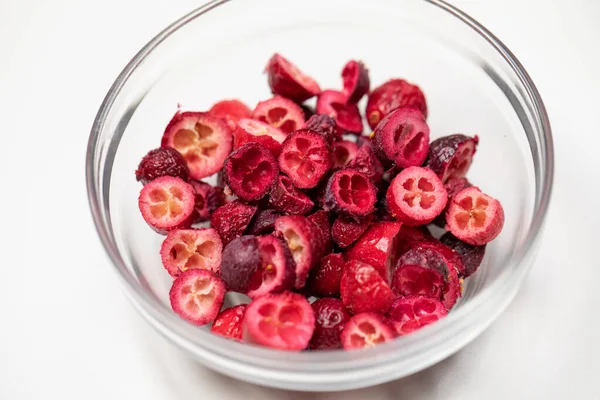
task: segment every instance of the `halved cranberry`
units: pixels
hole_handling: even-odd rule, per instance
[[[303,129],[308,129],[316,132],[324,136],[327,141],[331,144],[336,141],[341,140],[343,132],[338,126],[335,120],[327,115],[321,114],[317,114],[310,117],[304,124]]]
[[[243,320],[245,312],[247,306],[244,304],[240,304],[223,310],[217,317],[211,327],[211,332],[233,340],[242,341],[243,329]]]
[[[239,100],[234,99],[232,100],[223,100],[216,103],[210,108],[209,113],[210,113],[225,120],[231,130],[234,130],[239,120],[243,118],[249,118],[251,114],[251,111],[249,107]]]
[[[169,295],[171,305],[174,312],[178,314],[181,318],[195,325],[204,325],[210,323],[216,318],[223,303],[226,289],[223,281],[211,272],[203,269],[191,269],[184,272],[175,279],[171,288]]]
[[[305,121],[303,111],[297,104],[290,100],[280,96],[276,96],[272,98],[258,103],[258,104],[252,113],[252,117],[257,120],[267,123],[287,134],[299,129],[302,127]]]
[[[290,179],[286,176],[280,175],[277,179],[270,193],[269,203],[272,207],[281,212],[288,215],[303,214],[309,213],[314,206],[313,201],[305,194],[294,186]]]
[[[358,103],[363,96],[369,92],[370,82],[368,70],[362,62],[351,60],[344,67],[341,74],[344,88],[343,91],[347,99],[347,103]]]
[[[347,322],[342,332],[341,337],[343,348],[347,350],[354,350],[376,346],[378,344],[393,340],[396,335],[395,329],[387,318],[381,315],[374,313],[367,312],[355,315]]]
[[[342,248],[346,248],[355,242],[366,230],[373,219],[373,215],[371,214],[364,217],[357,219],[350,218],[342,216],[337,217],[332,226],[332,237],[335,243]]]
[[[209,113],[195,112],[177,112],[166,128],[162,138],[162,147],[172,147],[182,154],[186,161],[190,172],[190,177],[198,180],[216,173],[222,168],[225,159],[232,149],[232,139],[231,130],[225,121]]]
[[[211,216],[210,219],[210,226],[218,232],[224,245],[225,245],[234,239],[241,236],[250,223],[257,209],[256,206],[245,204],[238,200],[237,200],[219,207]]]
[[[189,170],[185,160],[181,154],[176,150],[168,147],[162,147],[150,151],[143,157],[135,173],[137,181],[141,181],[144,185],[153,180],[159,177],[166,176],[178,177],[185,181],[189,180]]]
[[[445,184],[451,178],[463,178],[466,174],[472,162],[476,149],[479,140],[478,135],[472,138],[461,134],[456,134],[439,138],[435,140],[430,144],[427,158],[425,162],[425,166],[433,170]]]
[[[375,152],[383,159],[394,163],[399,167],[404,168],[421,165],[426,160],[429,144],[429,137],[430,131],[423,115],[418,109],[406,108],[402,108],[391,112],[378,124],[373,133],[374,137],[373,140]]]
[[[417,108],[427,118],[427,107],[425,97],[423,93],[419,87],[401,79],[393,79],[386,82],[372,91],[369,95],[369,98],[366,110],[366,116],[371,129],[375,129],[381,120],[392,111],[396,109],[408,107]]]
[[[333,169],[339,169],[345,167],[354,159],[358,150],[357,145],[353,142],[346,140],[341,140],[333,143],[333,162],[334,160]]]
[[[267,235],[258,238],[258,250],[261,258],[261,262],[258,268],[252,277],[249,285],[247,295],[251,298],[256,298],[269,293],[276,293],[293,288],[295,279],[295,263],[291,253],[286,243],[281,239],[271,235]]]
[[[285,173],[296,187],[301,188],[311,188],[315,187],[332,166],[332,157],[330,147],[327,141],[319,134],[313,131],[302,129],[290,134],[282,144],[282,151],[279,157],[279,164],[281,171]]]
[[[445,208],[447,201],[447,193],[438,177],[430,169],[418,167],[410,167],[399,173],[393,180],[388,189],[386,196],[387,203],[395,218],[401,221],[408,226],[414,226],[427,224],[434,220]]]
[[[447,315],[447,311],[443,304],[438,300],[419,296],[399,297],[392,305],[389,312],[389,316],[395,328],[398,335],[402,336],[413,332],[442,318]]]
[[[308,348],[315,350],[329,350],[338,349],[342,347],[340,335],[344,327],[351,316],[341,300],[333,298],[322,298],[317,300],[311,305],[315,315],[315,329]]]
[[[167,238],[163,241],[160,252],[163,265],[172,277],[176,277],[187,270],[196,268],[205,269],[219,275],[221,260],[221,254],[223,247],[220,237],[214,229],[180,229],[169,232]]]
[[[322,114],[326,114],[334,119],[339,127],[345,131],[356,134],[361,134],[363,130],[363,124],[361,115],[356,104],[346,103],[346,96],[341,92],[333,90],[324,90],[319,96],[317,102],[317,113]]]
[[[351,168],[345,168],[334,173],[329,180],[326,189],[324,201],[327,209],[352,217],[360,217],[365,216],[373,212],[376,199],[376,189],[372,182],[363,174]]]
[[[337,253],[332,253],[323,257],[318,265],[311,273],[307,285],[310,294],[318,297],[339,296],[340,288],[340,282],[344,267],[345,262],[343,256]]]
[[[321,90],[318,84],[311,78],[302,72],[293,64],[282,56],[276,53],[272,57],[269,61],[265,69],[268,74],[269,85],[273,93],[282,96],[292,99],[296,102],[300,103],[320,93]]]
[[[324,255],[330,252],[332,247],[331,228],[330,217],[330,213],[324,210],[319,210],[314,213],[308,216],[307,219],[311,222],[318,228],[319,234],[319,242],[323,244],[324,250]]]
[[[342,300],[345,306],[354,313],[371,312],[385,314],[388,310],[395,298],[393,291],[388,285],[386,281],[374,267],[361,261],[354,260],[350,260],[345,265],[340,284],[340,292]]]
[[[352,168],[364,174],[376,184],[380,182],[384,173],[384,168],[381,162],[370,145],[362,145],[358,150],[355,156],[348,165],[349,168]]]
[[[256,142],[261,144],[271,151],[275,158],[280,154],[281,149],[281,145],[287,136],[284,132],[272,126],[267,123],[248,118],[244,118],[237,121],[237,126],[233,132],[234,142],[233,149],[236,150],[248,143],[252,142]]]

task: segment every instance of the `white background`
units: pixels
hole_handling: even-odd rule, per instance
[[[598,233],[600,124],[600,2],[595,0],[549,1],[494,0],[452,1],[496,33],[520,59],[533,78],[546,103],[554,130],[556,149],[556,182],[551,210],[538,260],[515,300],[492,327],[462,351],[434,367],[407,378],[373,388],[338,394],[287,393],[238,382],[191,363],[157,337],[126,301],[93,229],[84,186],[84,157],[88,134],[94,115],[112,81],[135,52],[163,27],[201,3],[188,0],[105,0],[96,2],[71,0],[0,0],[0,399],[170,399],[258,399],[600,399],[597,379],[600,375],[600,246]]]

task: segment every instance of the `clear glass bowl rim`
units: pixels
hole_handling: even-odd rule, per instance
[[[90,206],[96,228],[105,249],[122,282],[131,301],[156,329],[185,349],[205,358],[226,357],[238,368],[250,367],[271,368],[274,373],[308,374],[304,377],[308,383],[315,379],[313,372],[338,370],[349,371],[413,356],[426,346],[442,343],[454,333],[475,321],[478,309],[491,298],[500,296],[507,286],[519,284],[529,267],[521,268],[518,273],[508,274],[508,268],[490,285],[463,306],[449,314],[446,318],[411,335],[361,352],[360,356],[342,351],[332,351],[313,353],[286,353],[282,358],[282,352],[235,342],[201,331],[180,319],[162,304],[150,293],[144,290],[129,272],[119,253],[111,228],[103,220],[103,211],[110,214],[96,183],[103,171],[95,171],[98,144],[107,118],[114,103],[126,82],[149,54],[175,31],[214,8],[233,0],[214,0],[189,13],[166,28],[145,45],[131,60],[116,79],[105,98],[94,121],[88,144],[86,162],[86,181]],[[422,0],[447,12],[474,30],[498,52],[510,66],[525,90],[528,99],[532,102],[537,124],[541,129],[540,143],[542,180],[536,183],[535,205],[530,227],[523,243],[511,260],[516,267],[534,251],[536,241],[545,219],[551,195],[554,171],[554,154],[551,127],[545,107],[538,91],[525,69],[508,48],[482,25],[455,7],[440,0]],[[499,314],[508,303],[508,298],[495,312]],[[439,357],[437,361],[457,350],[455,347]],[[459,348],[474,338],[476,334],[464,339]],[[479,328],[480,333],[495,317]]]

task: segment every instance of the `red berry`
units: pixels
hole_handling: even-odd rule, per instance
[[[435,172],[441,180],[445,183],[451,178],[463,178],[466,174],[471,164],[479,140],[477,136],[473,138],[460,134],[455,134],[436,139],[430,144],[427,158],[424,165]]]
[[[283,143],[281,153],[279,157],[279,164],[281,171],[285,173],[296,187],[305,189],[315,187],[332,166],[332,156],[329,144],[321,135],[313,131],[302,129],[289,135]]]
[[[323,248],[324,244],[320,241],[321,235],[319,228],[304,216],[294,215],[296,216],[285,216],[278,218],[275,222],[275,230],[276,234],[285,240],[292,254],[296,267],[296,277],[295,288],[300,289],[304,286],[309,272],[319,261],[323,253]]]
[[[319,210],[314,213],[308,216],[307,219],[311,222],[316,225],[319,231],[319,242],[323,244],[325,249],[324,254],[330,253],[332,245],[331,230],[330,216],[329,212],[323,210]]]
[[[399,336],[405,335],[415,331],[438,320],[447,315],[447,311],[443,304],[438,300],[419,296],[410,296],[396,299],[392,305],[389,312],[389,316]]]
[[[237,305],[223,310],[216,318],[211,328],[211,332],[233,340],[242,341],[243,329],[243,319],[247,305]]]
[[[295,264],[291,253],[286,243],[281,239],[271,235],[267,235],[258,238],[258,250],[260,255],[261,261],[260,265],[252,277],[248,289],[247,295],[251,298],[256,298],[269,293],[276,293],[292,289],[295,282]]]
[[[355,260],[362,261],[369,264],[374,267],[387,282],[390,282],[390,271],[388,266],[391,262],[394,248],[393,244],[401,227],[401,223],[397,222],[388,222],[384,221],[371,224],[367,230],[350,249],[347,250],[345,254],[347,260]]]
[[[377,190],[367,176],[351,168],[345,168],[334,173],[330,178],[327,184],[324,200],[325,205],[328,209],[341,214],[352,217],[360,217],[368,215],[374,211],[374,206],[377,200]]]
[[[399,173],[392,181],[387,191],[386,198],[388,206],[394,217],[401,221],[408,226],[414,226],[427,224],[433,221],[444,209],[447,203],[447,193],[440,179],[430,169],[419,167],[410,167]]]
[[[185,181],[189,180],[189,170],[185,160],[181,154],[175,149],[165,147],[152,150],[143,157],[135,173],[137,181],[141,181],[144,185],[157,178],[164,176],[178,177]]]
[[[428,151],[430,130],[423,115],[418,109],[408,108],[402,108],[389,113],[377,126],[373,133],[373,139],[374,149],[379,157],[394,163],[399,167],[404,168],[421,165],[425,161]]]
[[[401,79],[393,79],[386,82],[374,90],[369,94],[369,98],[366,110],[366,116],[370,126],[373,130],[377,126],[382,119],[392,111],[399,108],[410,107],[418,109],[427,118],[427,107],[425,97],[419,87]]]
[[[252,142],[256,142],[261,144],[271,151],[274,157],[278,157],[281,151],[281,144],[287,136],[284,132],[266,123],[252,119],[245,118],[239,120],[235,129],[233,132],[234,142],[233,149],[236,150],[248,143]]]
[[[257,211],[249,226],[248,226],[245,233],[252,235],[267,234],[273,232],[274,227],[274,223],[277,218],[282,215],[275,210],[267,209]]]
[[[272,98],[258,103],[252,114],[252,118],[269,124],[287,134],[299,129],[303,126],[305,121],[303,111],[297,104],[290,100],[280,96],[276,96]]]
[[[504,224],[504,212],[502,206],[499,201],[481,192],[479,188],[475,187],[470,187],[460,191],[454,197],[446,213],[447,226],[447,230],[451,231],[453,235],[465,242],[472,245],[483,245],[495,239],[500,233]]]
[[[169,294],[170,301],[173,311],[183,319],[195,325],[204,325],[210,323],[216,318],[223,303],[226,290],[224,282],[212,272],[202,269],[189,269],[178,276],[174,281]]]
[[[373,218],[373,214],[371,214],[357,220],[355,219],[342,216],[337,217],[332,226],[332,237],[335,243],[342,248],[346,248],[355,242],[367,229]]]
[[[234,239],[241,236],[250,223],[258,207],[245,204],[239,201],[235,201],[218,208],[210,217],[210,226],[218,232],[224,245],[225,245]]]
[[[341,74],[343,82],[343,92],[347,99],[348,103],[354,104],[358,103],[363,96],[369,92],[370,82],[368,70],[362,62],[351,60],[344,67]]]
[[[346,167],[355,157],[357,153],[358,149],[357,145],[353,142],[346,140],[341,140],[333,143],[333,168],[338,169]]]
[[[141,191],[139,196],[138,203],[142,216],[148,225],[158,233],[165,234],[172,230],[186,228],[190,226],[194,218],[195,192],[192,186],[179,178],[168,176],[163,176],[152,181],[145,185]]]
[[[267,64],[265,70],[268,74],[268,80],[271,91],[275,94],[289,98],[300,103],[320,93],[321,90],[318,84],[311,78],[300,71],[296,66],[279,54],[274,54]]]
[[[352,317],[346,324],[342,331],[341,338],[343,348],[347,350],[354,350],[372,347],[378,344],[390,341],[396,336],[395,330],[390,321],[384,316],[368,312],[358,314]]]
[[[485,254],[486,245],[471,245],[460,240],[449,232],[440,237],[440,241],[446,245],[459,255],[464,265],[464,271],[463,275],[465,278],[470,276],[478,269],[482,262]]]
[[[348,163],[348,167],[356,170],[364,174],[376,184],[380,182],[384,173],[384,167],[380,160],[376,155],[371,145],[362,145],[358,150],[352,160]]]
[[[303,129],[308,129],[312,131],[316,132],[320,134],[331,144],[336,141],[341,140],[343,132],[338,126],[335,120],[328,115],[320,114],[315,114],[308,119],[304,124]]]
[[[225,204],[226,199],[222,187],[213,187],[210,185],[201,181],[194,181],[196,180],[190,182],[195,192],[195,212],[196,214],[194,222],[203,222],[209,220],[210,216],[216,209]]]
[[[205,269],[219,275],[221,260],[221,254],[223,247],[219,236],[214,229],[181,229],[171,231],[163,242],[160,253],[163,265],[171,276],[176,277],[187,270],[196,268]]]
[[[249,118],[251,114],[251,110],[243,102],[233,99],[235,100],[223,100],[216,103],[210,108],[209,113],[225,120],[231,130],[234,130],[239,120],[243,118]]]
[[[241,199],[247,201],[259,200],[267,194],[273,185],[279,173],[279,168],[276,160],[270,151],[262,145],[255,142],[247,144],[230,154],[226,160],[223,168],[224,178],[227,184],[236,195]]]
[[[292,351],[300,351],[306,349],[315,329],[315,319],[313,311],[309,303],[302,295],[291,292],[285,292],[278,294],[269,294],[254,300],[247,307],[244,319],[244,331],[243,335],[244,341],[278,349]]]
[[[309,344],[309,348],[315,350],[332,350],[342,348],[341,337],[341,332],[351,316],[343,304],[341,300],[333,298],[322,298],[317,300],[311,305],[315,316],[315,329],[313,335]]]
[[[340,292],[343,303],[353,313],[371,312],[385,314],[393,302],[395,297],[393,292],[384,279],[377,270],[370,265],[360,261],[354,260],[346,262],[340,284]]]
[[[232,137],[230,128],[224,120],[209,113],[193,112],[177,112],[166,128],[162,138],[162,147],[172,147],[184,156],[190,171],[190,177],[198,180],[216,173],[222,168],[225,159],[232,149]]]
[[[314,206],[313,201],[305,194],[294,186],[290,179],[286,176],[280,175],[272,188],[270,194],[269,203],[272,207],[281,212],[288,215],[301,214],[307,214]]]
[[[340,284],[345,262],[343,257],[341,254],[331,253],[322,258],[319,265],[312,271],[307,284],[310,294],[318,297],[339,296],[340,288]]]
[[[222,254],[221,269],[221,275],[228,289],[234,291],[241,293],[247,293],[251,280],[255,273],[261,265],[262,259],[259,253],[259,242],[257,237],[252,235],[246,235],[235,239],[225,246]]]
[[[346,95],[341,92],[333,90],[324,90],[319,96],[317,102],[316,110],[318,114],[325,114],[333,118],[341,129],[348,132],[356,134],[361,134],[363,130],[363,124],[361,115],[356,104],[346,103]]]

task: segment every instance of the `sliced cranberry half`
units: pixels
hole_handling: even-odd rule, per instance
[[[300,351],[307,348],[315,328],[315,319],[313,311],[309,303],[302,295],[291,292],[285,292],[278,294],[269,294],[254,300],[247,307],[244,318],[244,331],[243,335],[244,341],[282,350],[293,351]]]
[[[318,266],[312,271],[307,284],[310,294],[318,297],[339,296],[341,278],[343,271],[345,262],[343,256],[337,253],[331,253],[322,258]]]
[[[190,226],[194,218],[195,192],[192,186],[179,178],[168,176],[163,176],[152,181],[145,185],[141,191],[139,196],[138,203],[142,216],[148,225],[158,233],[165,234],[172,230],[186,228]]]
[[[229,339],[240,341],[242,341],[243,329],[243,319],[247,305],[237,305],[232,307],[231,307],[224,310],[218,315],[211,327],[211,332]]]
[[[361,115],[356,104],[348,103],[346,101],[346,95],[341,92],[333,90],[325,90],[319,96],[317,102],[316,110],[318,114],[325,114],[333,118],[341,129],[350,133],[361,134],[363,130],[363,124]]]
[[[373,312],[382,314],[386,313],[394,300],[395,296],[392,290],[384,279],[377,270],[370,265],[360,261],[354,260],[346,262],[340,284],[340,292],[342,300],[345,306],[354,313],[369,312]]]
[[[219,236],[214,229],[183,229],[179,230],[171,231],[163,242],[160,253],[163,265],[172,277],[176,277],[187,270],[196,268],[208,270],[219,275],[221,260],[221,254],[223,247]]]
[[[290,100],[280,96],[276,96],[272,98],[258,103],[258,104],[252,113],[252,118],[269,124],[287,134],[299,129],[303,126],[305,121],[303,111],[297,104]]]
[[[465,242],[472,245],[483,245],[495,239],[500,233],[503,227],[505,218],[503,208],[499,201],[481,192],[478,187],[469,187],[461,191],[455,195],[446,213],[447,228],[455,236]]]
[[[400,297],[393,303],[389,312],[389,316],[393,324],[398,335],[400,336],[409,334],[446,316],[448,312],[444,306],[439,300],[418,296]]]
[[[190,269],[179,275],[174,281],[169,294],[170,301],[173,311],[183,319],[195,325],[204,325],[213,321],[217,316],[223,304],[226,290],[224,282],[212,272],[202,269]]]
[[[336,141],[341,140],[343,132],[338,126],[335,120],[327,115],[321,114],[317,114],[310,117],[305,123],[303,127],[304,129],[308,129],[316,132],[324,136],[327,141],[331,144]]]
[[[245,204],[238,200],[237,200],[218,208],[210,217],[210,226],[216,230],[221,238],[224,246],[225,245],[234,239],[241,236],[250,223],[257,209],[256,206]]]
[[[442,183],[435,173],[429,169],[420,167],[410,167],[399,173],[392,181],[387,191],[386,198],[388,206],[394,217],[401,221],[408,226],[415,226],[427,224],[434,220],[445,208],[447,201],[447,193]]]
[[[378,344],[390,341],[394,339],[396,335],[395,330],[391,323],[386,317],[373,313],[361,313],[352,317],[346,324],[342,332],[341,337],[343,348],[347,350],[355,350],[373,347]]]
[[[210,108],[209,113],[225,120],[231,130],[235,129],[239,120],[243,118],[249,118],[251,115],[251,111],[248,106],[239,100],[234,99],[232,100],[223,100],[216,103]]]
[[[286,176],[280,175],[271,190],[270,194],[269,203],[272,207],[281,212],[288,215],[305,214],[309,213],[314,206],[313,201],[304,193],[294,186],[290,179]]]
[[[332,226],[332,239],[340,248],[346,248],[355,242],[367,229],[373,219],[373,215],[371,214],[364,217],[357,219],[341,216],[337,217]]]
[[[370,84],[370,80],[368,70],[362,62],[351,60],[344,67],[341,74],[343,82],[343,92],[347,99],[347,103],[357,104],[363,96],[369,92]]]
[[[318,84],[311,78],[302,72],[292,63],[282,56],[276,53],[271,57],[264,71],[268,74],[268,80],[270,88],[273,93],[293,100],[299,103],[319,94],[321,90]]]
[[[476,149],[479,140],[478,136],[471,137],[460,134],[456,134],[439,138],[435,140],[430,144],[427,158],[424,165],[433,170],[445,184],[450,178],[463,178],[466,174],[472,162]]]
[[[375,187],[368,177],[354,169],[349,168],[345,168],[334,173],[328,181],[324,198],[325,206],[330,210],[352,217],[363,217],[373,212],[377,197],[377,191]]]
[[[276,157],[281,153],[281,145],[287,136],[284,132],[272,126],[267,123],[247,118],[238,120],[237,126],[233,132],[234,142],[233,150],[236,150],[248,143],[252,142],[256,142],[261,144],[271,151],[272,154]]]
[[[191,178],[199,180],[217,172],[222,168],[225,159],[232,149],[232,139],[231,130],[224,120],[209,113],[195,112],[177,112],[165,130],[162,139],[162,147],[172,147],[182,154],[186,161],[189,169]]]
[[[295,281],[295,264],[291,253],[286,243],[281,239],[271,235],[267,235],[258,238],[258,250],[260,255],[261,261],[260,265],[252,277],[248,289],[247,295],[251,298],[256,298],[269,293],[275,293],[293,289]]]
[[[401,79],[393,79],[386,82],[372,91],[369,95],[369,98],[366,110],[366,116],[371,129],[375,129],[382,119],[392,111],[396,109],[409,107],[418,109],[427,118],[427,106],[425,96],[419,87]]]
[[[303,129],[290,134],[286,139],[282,145],[282,151],[279,157],[279,164],[281,171],[285,173],[296,187],[301,188],[311,188],[315,187],[332,166],[332,156],[329,144],[321,135],[313,131]]]
[[[338,169],[346,167],[355,157],[357,153],[358,149],[357,145],[353,142],[346,140],[341,140],[333,143],[333,162],[334,160],[333,168]]]

